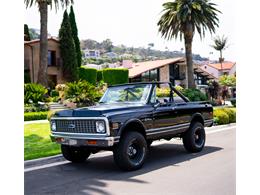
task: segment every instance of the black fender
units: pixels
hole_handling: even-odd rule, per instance
[[[130,119],[125,122],[120,128],[118,134],[118,136],[121,136],[127,128],[129,125],[134,124],[138,125],[138,126],[142,128],[138,129],[140,128],[136,129],[145,136],[143,137],[146,137],[146,128],[142,121],[141,120],[137,118],[132,118],[134,119]]]
[[[194,113],[191,117],[190,121],[190,125],[191,125],[193,121],[197,121],[202,123],[203,127],[204,125],[204,118],[202,114],[197,112],[198,113]]]

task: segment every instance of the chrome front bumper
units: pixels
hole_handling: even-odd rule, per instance
[[[79,134],[75,134],[65,135],[61,133],[55,133],[51,132],[53,133],[50,135],[51,140],[54,142],[61,144],[75,146],[82,146],[101,147],[110,147],[119,142],[119,137],[103,136],[97,135],[87,136],[83,136]]]

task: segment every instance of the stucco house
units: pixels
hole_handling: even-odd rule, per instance
[[[99,58],[100,56],[100,51],[98,50],[92,50],[86,49],[84,50],[83,51],[83,57],[86,58]]]
[[[218,79],[222,75],[235,75],[236,73],[236,62],[232,62],[226,61],[222,63],[222,67],[220,63],[211,63],[200,65],[200,68],[205,71],[212,75]]]
[[[48,79],[49,85],[55,85],[60,83],[64,83],[62,71],[62,64],[60,54],[59,41],[58,39],[53,37],[49,37],[48,40],[48,67],[47,71],[48,75]],[[37,82],[40,59],[40,42],[39,38],[31,41],[24,41],[24,67],[25,73],[29,73],[31,82]]]
[[[158,81],[165,82],[170,82],[174,85],[179,85],[185,87],[187,87],[187,72],[185,58],[181,57],[177,58],[174,58],[162,60],[146,61],[145,62],[131,63],[128,61],[124,66],[124,62],[122,66],[129,69],[129,81],[132,82]],[[194,67],[194,76],[196,85],[206,85],[208,80],[212,79],[216,78],[212,75],[204,71],[197,67]]]

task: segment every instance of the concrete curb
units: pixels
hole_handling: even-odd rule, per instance
[[[205,130],[209,130],[210,129],[211,130],[224,128],[236,126],[236,123],[229,123],[231,124],[221,125],[217,125],[210,127],[206,127]]]
[[[46,120],[35,120],[31,121],[24,121],[24,124],[28,124],[37,123],[47,123],[50,121]]]
[[[47,157],[45,157],[37,159],[24,161],[24,168],[29,168],[44,165],[48,164],[53,163],[59,162],[66,161],[62,155],[63,154],[58,154],[58,155]],[[236,123],[233,123],[225,125],[221,125],[210,127],[205,127],[206,131],[209,130],[221,129],[223,128],[232,127],[236,125]]]
[[[24,168],[34,167],[35,166],[39,166],[52,163],[56,162],[65,161],[64,157],[60,154],[57,155],[48,157],[45,157],[37,159],[24,161]]]

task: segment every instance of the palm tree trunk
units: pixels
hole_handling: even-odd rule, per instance
[[[195,88],[194,73],[193,67],[192,54],[192,45],[193,35],[192,26],[188,26],[189,31],[187,31],[184,33],[185,45],[185,50],[186,58],[187,68],[188,84],[188,88]]]
[[[223,60],[222,55],[222,50],[220,50],[220,59],[219,59],[221,66],[221,71],[220,72],[222,76],[223,74],[223,68],[222,64]]]
[[[40,31],[40,61],[38,74],[38,78],[37,83],[41,84],[47,87],[48,86],[47,75],[47,71],[48,65],[47,67],[48,51],[48,35],[47,30],[48,12],[48,8],[47,1],[41,1],[39,2],[40,20],[40,26],[41,24]]]

